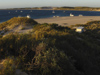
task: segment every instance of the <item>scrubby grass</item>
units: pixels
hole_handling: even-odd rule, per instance
[[[37,24],[37,22],[30,18],[22,17],[15,17],[13,18],[12,18],[9,20],[0,24],[0,30],[2,30],[6,28],[10,28],[11,29],[18,25],[33,25]]]
[[[2,63],[0,63],[1,64],[0,67],[0,75],[14,75],[14,73],[16,69],[17,68],[18,68],[19,63],[15,63],[18,62],[17,58],[12,57],[8,57],[4,59],[3,58]],[[2,68],[1,66],[2,64]]]
[[[7,35],[4,37],[1,36],[0,39],[0,59],[5,59],[9,57],[14,57],[14,59],[17,58],[16,65],[17,63],[17,65],[16,69],[20,69],[28,73],[30,73],[38,75],[99,75],[100,73],[100,42],[96,39],[99,39],[100,35],[98,35],[99,33],[99,24],[92,24],[88,23],[80,26],[83,26],[84,26],[86,30],[87,31],[81,34],[77,33],[73,30],[67,27],[63,27],[59,26],[56,24],[38,24],[33,27],[33,29],[32,33],[26,34],[11,34]],[[14,71],[10,72],[13,73]],[[8,74],[10,71],[8,72],[7,70]],[[77,25],[79,26],[81,25]],[[93,25],[93,29],[92,27]]]

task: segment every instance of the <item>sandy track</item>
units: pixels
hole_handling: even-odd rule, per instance
[[[98,20],[100,20],[100,16],[75,16],[73,17],[59,17],[47,18],[39,19],[35,19],[35,21],[37,21],[39,23],[56,23],[63,26],[71,25],[80,24],[84,24],[89,21]]]

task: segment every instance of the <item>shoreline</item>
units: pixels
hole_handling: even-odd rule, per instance
[[[98,11],[99,13],[100,10],[75,10],[63,9],[0,9],[1,10],[56,10],[69,11]]]
[[[90,21],[100,20],[100,16],[71,16],[73,17],[69,16],[65,16],[61,17],[63,16],[59,17],[61,16],[56,17],[58,16],[54,17],[42,18],[34,19],[34,20],[41,24],[46,23],[50,23],[48,24],[55,23],[62,26],[67,26],[79,24],[84,24]],[[0,23],[0,24],[4,22],[7,22],[5,21],[1,22]]]
[[[55,17],[47,18],[37,19],[33,19],[36,21],[41,24],[43,23],[47,23],[52,24],[50,23],[55,23],[62,26],[66,26],[78,24],[84,24],[88,22],[89,21],[100,20],[100,16],[75,16],[71,17],[69,16],[65,16],[63,17]]]

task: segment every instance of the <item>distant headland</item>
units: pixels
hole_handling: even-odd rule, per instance
[[[20,8],[13,8],[1,9],[0,10],[73,10],[86,11],[100,11],[100,7],[73,7],[65,6],[63,7],[32,7]]]

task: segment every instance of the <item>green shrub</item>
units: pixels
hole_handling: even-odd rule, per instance
[[[100,28],[99,24],[91,24],[85,25],[87,24],[77,25],[80,26],[84,26],[86,30],[84,33],[79,34],[67,27],[63,27],[59,26],[56,24],[38,24],[33,27],[33,29],[32,33],[26,34],[12,33],[8,35],[4,36],[0,38],[0,59],[4,59],[9,57],[14,56],[16,63],[17,68],[18,68],[25,71],[25,72],[34,74],[39,75],[79,75],[95,75],[93,74],[99,75],[100,73],[100,51],[100,33],[99,35]],[[1,71],[2,73],[5,72],[5,74],[11,74],[15,71],[12,68],[8,70],[7,69],[8,66],[9,68],[13,65],[9,63],[8,63],[4,71]],[[11,66],[9,66],[10,64]]]

